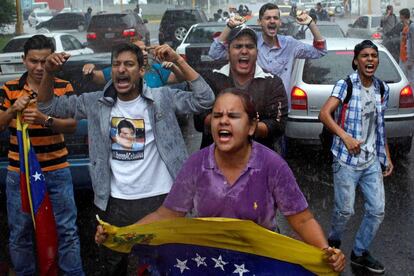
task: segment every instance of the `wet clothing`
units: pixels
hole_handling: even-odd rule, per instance
[[[255,74],[254,77],[247,86],[243,89],[251,96],[260,119],[268,128],[268,138],[253,138],[258,142],[272,149],[275,140],[284,134],[288,111],[287,104],[287,98],[282,81],[279,77],[266,73],[256,64]],[[219,70],[213,70],[213,72],[205,74],[205,79],[216,95],[224,89],[237,86],[230,74],[230,66],[228,63]],[[213,140],[209,130],[205,130],[204,121],[205,118],[211,111],[195,116],[195,128],[199,131],[203,133],[201,148],[205,147],[213,143]]]
[[[144,76],[144,80],[147,86],[153,88],[155,88],[163,86],[168,84],[168,79],[171,73],[171,70],[164,68],[161,64],[155,63],[151,65],[150,69],[145,72]],[[107,67],[102,70],[106,82],[108,82],[111,78],[111,73],[112,67]]]
[[[252,142],[252,150],[247,165],[237,180],[232,184],[228,182],[220,170],[214,158],[215,145],[213,144],[193,154],[185,163],[179,173],[163,205],[170,210],[188,213],[194,209],[196,217],[223,217],[250,220],[270,230],[276,230],[275,218],[277,209],[285,216],[293,215],[304,211],[308,206],[305,198],[298,186],[292,172],[286,162],[276,153],[256,142]]]
[[[279,48],[273,45],[269,45],[264,41],[261,33],[257,33],[257,49],[258,47],[257,63],[263,70],[265,72],[270,73],[281,78],[285,87],[287,94],[289,106],[290,108],[290,93],[291,89],[290,84],[294,61],[298,58],[309,59],[317,59],[327,54],[326,40],[320,41],[314,41],[313,45],[306,44],[290,36],[276,35],[280,46]],[[216,60],[227,58],[227,45],[223,44],[217,37],[210,46],[209,55],[212,58]]]
[[[51,128],[47,128],[40,125],[28,124],[28,131],[31,144],[36,152],[36,156],[39,161],[44,176],[47,192],[50,199],[57,228],[58,242],[58,266],[65,275],[84,275],[80,251],[80,244],[76,222],[77,218],[77,211],[74,197],[72,180],[67,159],[68,152],[65,143],[63,134],[54,132]],[[8,225],[10,230],[9,243],[10,255],[16,275],[36,275],[36,255],[33,249],[35,245],[32,218],[30,214],[22,211],[22,204],[20,184],[20,173],[19,146],[17,142],[16,118],[13,118],[9,125],[10,134],[9,161],[6,183]],[[25,95],[33,95],[34,93],[27,83],[27,72],[18,79],[6,82],[0,90],[0,110],[5,111],[12,106],[17,99]],[[73,88],[69,82],[55,78],[53,86],[55,95],[59,96],[73,94]]]
[[[110,133],[111,129],[111,111],[117,100],[117,93],[111,80],[102,91],[84,93],[79,96],[61,97],[55,97],[47,103],[39,103],[39,107],[43,108],[46,114],[51,114],[63,118],[72,117],[78,120],[87,118],[88,122],[89,152],[91,180],[95,195],[94,202],[98,208],[105,210],[110,196],[112,171],[110,165],[110,159],[112,154]],[[157,149],[172,178],[174,178],[187,157],[186,147],[175,114],[184,114],[205,112],[211,108],[214,101],[214,94],[203,78],[201,77],[189,83],[191,91],[185,91],[164,86],[160,88],[150,88],[144,84],[140,86],[141,91],[140,95],[148,104],[149,120],[154,133]]]
[[[386,141],[385,136],[384,114],[386,109],[389,97],[389,86],[384,81],[383,84],[385,89],[383,98],[381,102],[380,84],[379,84],[380,80],[374,77],[373,83],[375,92],[376,132],[376,141],[375,145],[376,151],[376,155],[382,165],[386,167],[388,163],[386,155],[385,146]],[[362,89],[360,80],[357,71],[349,76],[353,85],[352,96],[348,104],[348,108],[345,115],[346,119],[344,123],[344,130],[358,140],[362,140],[362,112],[361,97]],[[359,155],[350,155],[343,141],[338,136],[334,135],[333,138],[333,142],[331,150],[334,156],[335,157],[345,164],[353,167],[357,167]],[[347,93],[347,85],[345,80],[341,80],[336,83],[333,89],[331,96],[338,98],[342,102],[344,101]],[[340,107],[335,112],[335,121],[338,121],[338,116],[340,116]]]
[[[55,133],[52,129],[44,127],[40,125],[35,125],[29,124],[28,129],[30,139],[35,151],[43,172],[55,170],[68,167],[67,157],[68,153],[64,140],[63,134]],[[36,92],[31,90],[27,83],[27,72],[18,79],[6,82],[0,90],[0,104],[0,110],[5,111],[20,97],[26,95],[31,95]],[[17,142],[16,131],[16,118],[13,118],[9,125],[10,137],[10,144],[8,156],[9,160],[9,164],[8,169],[16,172],[20,172],[19,149]],[[54,94],[60,96],[73,94],[73,90],[72,86],[69,82],[55,78],[54,83]]]
[[[390,14],[392,15],[384,15],[381,20],[381,26],[383,29],[383,33],[385,34],[392,30],[394,27],[398,22],[398,20],[395,14]]]

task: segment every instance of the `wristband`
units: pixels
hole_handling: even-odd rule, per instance
[[[231,27],[228,22],[226,25],[229,29],[233,29],[235,27]]]

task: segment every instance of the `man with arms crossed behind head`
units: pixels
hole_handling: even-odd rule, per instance
[[[258,56],[257,61],[259,66],[265,71],[281,78],[285,87],[290,107],[290,81],[293,65],[296,58],[311,58],[315,59],[323,56],[327,53],[325,40],[321,35],[317,26],[307,14],[303,13],[297,17],[297,23],[308,26],[314,37],[313,46],[309,45],[297,40],[290,36],[278,35],[278,32],[281,25],[280,11],[277,5],[270,3],[266,3],[260,9],[258,22],[261,26],[262,32],[257,34],[258,40],[257,39]],[[232,17],[228,22],[220,36],[214,40],[210,48],[209,55],[215,60],[227,58],[226,44],[228,36],[232,28],[237,26],[243,24],[244,20],[242,20],[238,17]]]
[[[67,160],[68,153],[62,133],[73,133],[76,129],[76,121],[72,119],[63,119],[47,116],[38,110],[36,104],[31,102],[31,99],[36,97],[44,72],[46,58],[54,52],[55,48],[53,42],[44,35],[35,35],[27,40],[24,46],[23,62],[27,70],[19,79],[6,82],[0,90],[0,130],[8,126],[10,131],[9,163],[6,181],[6,187],[8,218],[10,233],[10,255],[17,275],[36,275],[36,259],[33,249],[33,227],[31,215],[27,213],[23,213],[20,192],[20,181],[19,150],[16,135],[16,118],[17,112],[22,112],[24,122],[29,124],[28,130],[31,143],[35,151],[44,175],[48,193],[51,201],[57,228],[58,238],[58,250],[59,256],[58,263],[61,271],[67,275],[84,275],[82,268],[80,252],[80,245],[76,223],[77,211],[74,199],[72,179]],[[73,94],[73,89],[70,83],[56,78],[51,78],[51,93],[58,95],[64,95]]]
[[[143,84],[142,78],[145,72],[144,68],[143,54],[140,48],[131,43],[125,43],[114,47],[112,54],[112,79],[105,87],[103,91],[84,93],[80,96],[54,97],[51,91],[51,77],[69,57],[66,53],[60,53],[49,57],[46,62],[46,71],[38,98],[46,112],[64,117],[72,117],[78,119],[86,118],[88,122],[89,150],[91,166],[91,176],[95,197],[94,203],[101,211],[102,219],[116,226],[123,226],[131,224],[159,207],[170,190],[173,181],[187,156],[185,144],[175,114],[199,113],[210,109],[214,100],[214,95],[207,83],[172,49],[167,45],[158,46],[155,50],[155,56],[161,61],[173,62],[182,72],[192,91],[185,91],[166,87],[150,88]],[[135,129],[134,142],[144,142],[144,146],[139,148],[126,148],[122,149],[115,147],[111,140],[117,135],[117,124],[125,119],[133,123]],[[126,275],[127,255],[111,251],[106,253],[103,271],[109,275]]]
[[[333,89],[332,93],[322,108],[319,117],[323,124],[334,134],[332,147],[333,161],[334,198],[335,204],[331,229],[328,240],[330,246],[339,248],[341,244],[341,239],[346,228],[346,224],[354,212],[355,191],[359,185],[364,196],[365,213],[356,237],[355,243],[351,255],[351,263],[377,273],[385,272],[384,266],[377,260],[373,258],[368,250],[384,217],[385,201],[383,178],[390,175],[394,171],[385,134],[384,116],[389,96],[389,88],[386,83],[378,79],[374,75],[379,63],[378,48],[371,40],[365,40],[354,47],[354,58],[352,62],[352,68],[357,71],[349,76],[353,87],[352,94],[347,107],[343,104],[347,93],[347,82],[343,80],[338,81]],[[343,118],[343,122],[338,125],[339,118]],[[330,115],[335,111],[335,119]],[[346,107],[346,112],[341,110]]]

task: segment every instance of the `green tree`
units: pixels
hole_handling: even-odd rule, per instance
[[[0,29],[2,29],[7,25],[12,23],[15,22],[16,14],[16,10],[14,2],[14,0],[1,0],[0,3]]]

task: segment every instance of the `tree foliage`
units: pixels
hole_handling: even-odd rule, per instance
[[[15,22],[16,14],[16,10],[14,2],[14,0],[0,0],[0,29],[2,29],[7,25],[12,23]]]

